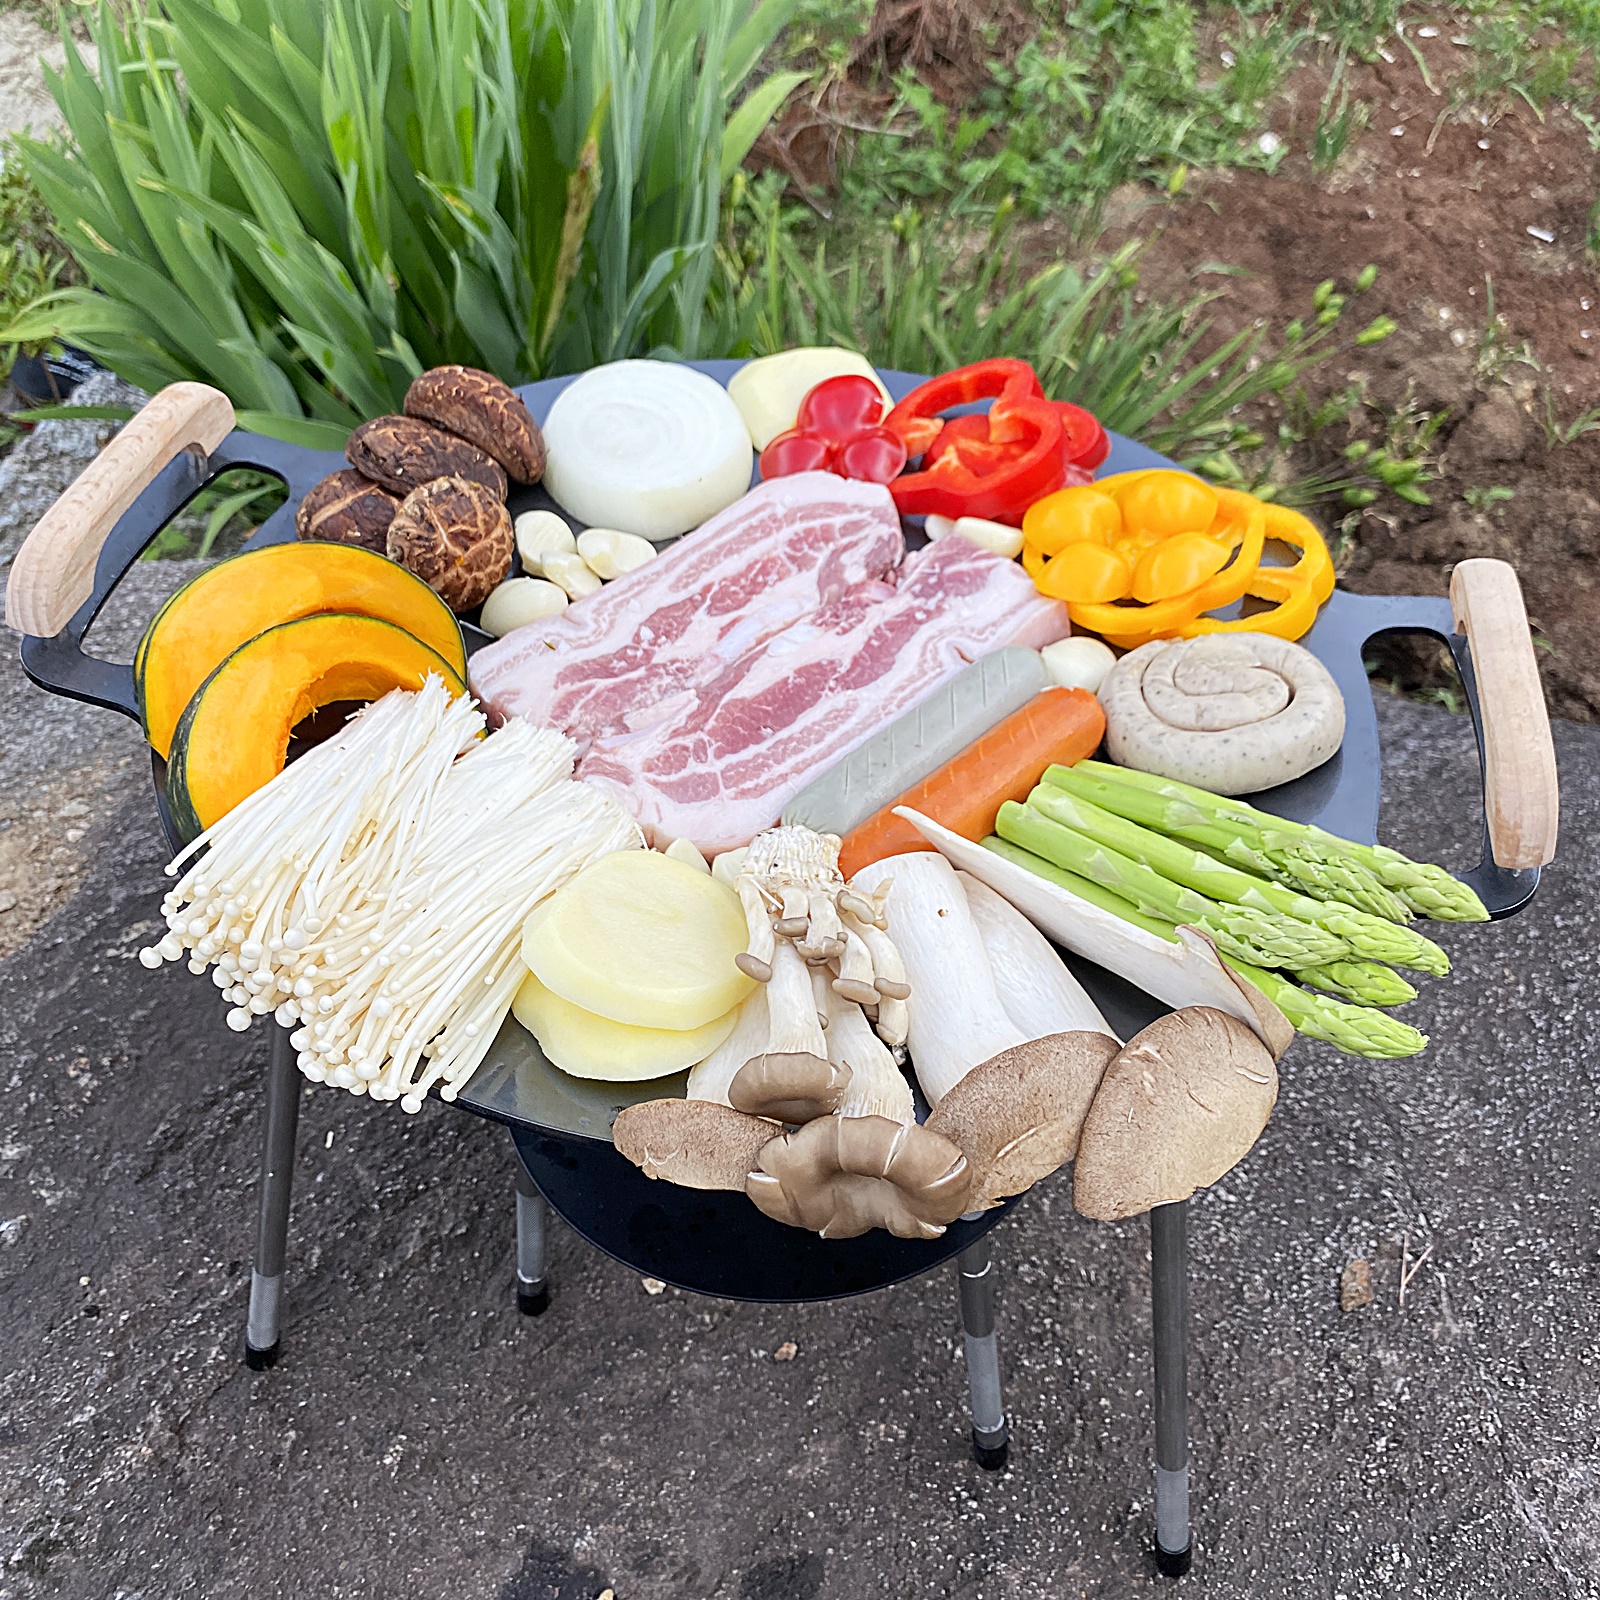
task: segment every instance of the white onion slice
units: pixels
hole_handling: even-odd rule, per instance
[[[596,367],[573,381],[555,400],[543,429],[548,458],[543,485],[561,506],[585,523],[634,533],[658,543],[686,532],[735,501],[749,489],[754,453],[746,425],[726,390],[714,380],[681,364],[650,360],[627,360]]]

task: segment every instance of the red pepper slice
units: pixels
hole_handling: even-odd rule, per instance
[[[761,475],[764,480],[809,471],[830,469],[838,447],[819,436],[792,429],[773,438],[759,455]]]
[[[832,470],[846,478],[860,481],[888,484],[900,474],[907,461],[907,452],[903,440],[885,427],[874,427],[857,432],[839,447],[834,457]]]
[[[1078,466],[1089,469],[1099,466],[1109,454],[1109,437],[1103,426],[1090,412],[1068,402],[1054,402],[1062,419],[1066,454],[1069,461]]]
[[[864,431],[877,428],[883,419],[884,398],[877,385],[862,374],[843,374],[820,382],[807,392],[800,405],[794,431],[815,435],[835,445],[842,445]]]
[[[1000,358],[956,369],[916,388],[891,411],[884,424],[904,440],[910,453],[925,455],[921,470],[895,479],[890,488],[899,509],[906,514],[967,515],[1017,523],[1029,504],[1068,481],[1062,416],[1056,405],[1044,398],[1037,376],[1027,362]],[[943,409],[985,398],[993,401],[986,419],[986,438],[968,422],[956,429],[946,450],[935,452],[931,447],[953,426],[937,416]]]

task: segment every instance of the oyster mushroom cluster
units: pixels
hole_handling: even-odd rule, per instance
[[[388,556],[423,578],[458,614],[480,605],[512,567],[514,531],[505,504],[509,483],[534,484],[543,476],[546,455],[540,430],[518,395],[500,379],[475,368],[453,365],[429,369],[410,383],[402,415],[373,418],[352,432],[345,451],[350,466],[328,475],[309,490],[296,511],[299,538],[358,544]]]
[[[830,1238],[849,1238],[879,1226],[903,1238],[933,1238],[960,1215],[992,1207],[1075,1160],[1075,1203],[1089,1217],[1124,1217],[1207,1186],[1244,1156],[1265,1124],[1277,1087],[1273,1062],[1289,1032],[1257,1032],[1220,1012],[1192,1007],[1164,1017],[1123,1046],[1041,932],[1009,901],[935,852],[900,855],[867,866],[847,885],[838,872],[836,837],[784,826],[759,836],[739,860],[714,867],[732,882],[744,907],[750,939],[735,963],[758,983],[725,1042],[688,1074],[687,1098],[647,1102],[621,1111],[612,1130],[617,1149],[653,1178],[704,1189],[742,1190],[767,1216]],[[930,1113],[918,1123],[905,1047]]]

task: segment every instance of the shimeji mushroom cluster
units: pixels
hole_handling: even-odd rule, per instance
[[[162,902],[169,932],[139,957],[147,968],[186,958],[192,973],[208,971],[231,1005],[227,1025],[241,1031],[263,1014],[288,1027],[305,1077],[418,1111],[430,1086],[452,1100],[484,1057],[525,974],[518,956],[522,924],[531,908],[591,861],[610,851],[640,846],[639,829],[615,801],[570,778],[574,748],[565,736],[516,721],[486,739],[482,713],[431,677],[420,692],[391,692],[228,814],[177,857],[167,872],[186,871]]]

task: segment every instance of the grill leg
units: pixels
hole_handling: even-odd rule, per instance
[[[245,1364],[253,1370],[266,1370],[276,1362],[280,1349],[281,1299],[300,1096],[300,1084],[295,1051],[289,1042],[289,1030],[273,1024],[266,1081],[265,1130],[261,1161],[257,1228],[246,1331]]]
[[[1187,1413],[1187,1202],[1155,1206],[1150,1213],[1152,1257],[1152,1301],[1156,1439],[1155,1494],[1156,1516],[1155,1559],[1161,1574],[1178,1577],[1189,1571],[1192,1559],[1189,1509]]]
[[[546,1272],[548,1208],[518,1156],[516,1163],[516,1225],[517,1303],[520,1313],[530,1316],[540,1316],[548,1307],[550,1298]]]
[[[1007,1461],[1009,1431],[1003,1408],[995,1326],[996,1290],[988,1235],[982,1236],[961,1253],[957,1261],[966,1364],[969,1378],[973,1454],[979,1466],[987,1470],[1000,1470]]]

